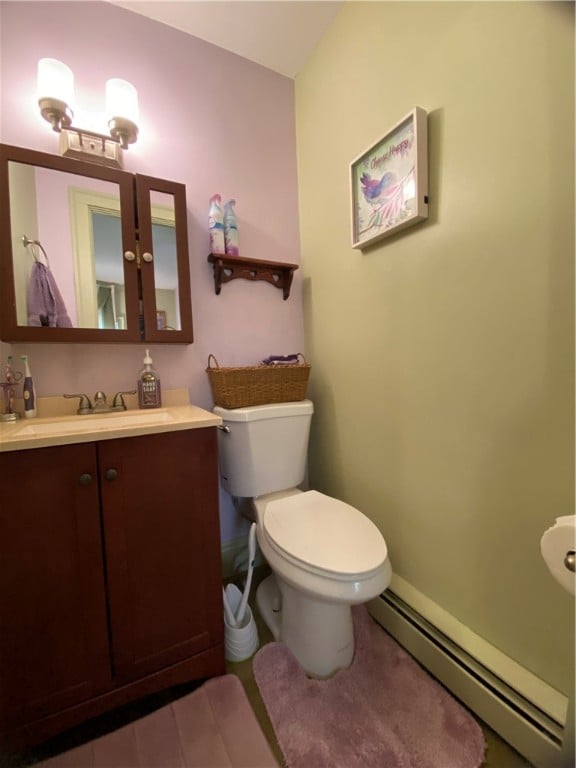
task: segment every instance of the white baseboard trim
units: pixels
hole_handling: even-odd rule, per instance
[[[411,655],[459,699],[537,768],[574,768],[574,736],[567,713],[569,702],[566,696],[553,688],[469,630],[405,581],[394,575],[390,588],[368,605],[370,613]]]

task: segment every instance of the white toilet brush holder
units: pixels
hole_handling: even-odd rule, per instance
[[[259,637],[254,617],[250,606],[246,606],[242,621],[235,626],[230,623],[226,615],[224,615],[225,641],[225,659],[231,662],[238,662],[248,659],[255,653],[259,646]],[[235,584],[227,584],[225,591],[225,596],[232,613],[236,615],[241,600],[242,594]]]

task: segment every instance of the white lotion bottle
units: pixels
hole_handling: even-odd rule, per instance
[[[31,418],[36,417],[37,413],[36,402],[36,394],[34,382],[31,373],[28,361],[28,356],[25,355],[20,357],[25,367],[25,376],[23,384],[24,414],[25,418]]]

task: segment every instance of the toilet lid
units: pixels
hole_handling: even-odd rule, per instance
[[[381,567],[387,557],[387,546],[379,530],[366,516],[348,504],[315,491],[309,491],[270,501],[267,505],[264,514],[263,526],[271,544],[289,557],[307,566],[347,578],[368,573]]]

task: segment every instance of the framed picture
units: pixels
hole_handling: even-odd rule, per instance
[[[427,120],[427,114],[421,107],[416,107],[380,139],[350,164],[352,231],[352,248],[362,248],[427,218],[428,214]]]

